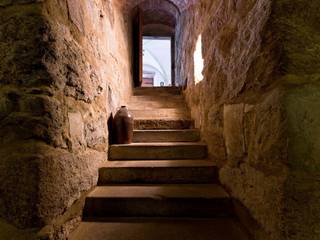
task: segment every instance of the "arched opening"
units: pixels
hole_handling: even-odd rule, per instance
[[[133,36],[133,69],[134,87],[150,87],[175,86],[175,39],[174,41],[176,22],[180,12],[176,5],[169,1],[146,0],[135,5],[132,9],[132,18],[133,26],[132,30]]]

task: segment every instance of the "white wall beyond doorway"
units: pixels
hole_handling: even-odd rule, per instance
[[[143,37],[143,86],[152,86],[156,87],[165,86],[172,86],[171,71],[172,66],[171,47],[171,37]]]

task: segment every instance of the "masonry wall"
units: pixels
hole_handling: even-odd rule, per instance
[[[234,198],[239,216],[256,239],[316,239],[319,235],[319,207],[318,188],[319,176],[317,172],[319,165],[318,157],[319,147],[319,88],[318,84],[319,54],[319,7],[319,1],[274,1],[269,0],[239,1],[209,1],[203,0],[184,11],[179,22],[177,32],[177,81],[186,88],[185,95],[197,126],[201,129],[203,140],[208,143],[210,156],[220,168],[220,180]],[[194,78],[194,64],[193,57],[197,40],[201,34],[202,40],[202,52],[204,61],[203,80],[197,83]]]
[[[295,1],[281,0],[274,3],[274,15],[279,16],[274,20],[274,25],[278,35],[283,50],[282,63],[282,76],[281,80],[286,90],[283,103],[287,118],[288,134],[288,166],[290,170],[285,185],[284,197],[285,197],[284,215],[285,239],[295,240],[306,239],[317,240],[320,235],[320,184],[320,177],[319,173],[320,165],[319,155],[320,151],[320,59],[320,2],[316,0],[306,1]]]
[[[2,1],[0,5],[0,116],[0,212],[2,217],[21,227],[39,227],[50,225],[49,233],[54,234],[59,226],[57,219],[65,213],[83,193],[96,184],[99,164],[107,159],[108,141],[108,118],[120,105],[125,104],[131,94],[132,82],[131,78],[130,33],[129,21],[122,14],[116,1],[106,1],[49,0],[45,1]]]

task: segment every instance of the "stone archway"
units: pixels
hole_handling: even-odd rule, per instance
[[[175,85],[175,70],[174,44],[175,30],[176,24],[180,14],[180,8],[171,1],[146,0],[144,1],[128,1],[124,6],[126,7],[126,11],[129,11],[132,17],[133,27],[133,52],[134,58],[133,62],[134,82],[134,86],[141,86],[142,80],[142,47],[142,36],[146,36],[167,37],[171,38],[171,56],[172,60],[171,73],[170,79],[172,79],[170,85]]]

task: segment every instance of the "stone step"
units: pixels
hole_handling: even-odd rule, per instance
[[[160,108],[158,109],[153,109],[145,110],[147,109],[139,110],[130,110],[131,115],[132,113],[133,118],[142,119],[186,119],[190,118],[190,114],[188,110],[185,108]]]
[[[157,161],[153,160],[154,161],[110,161],[104,164],[99,170],[99,180],[98,185],[126,183],[155,183],[159,184],[161,183],[166,184],[189,183],[218,183],[218,169],[214,163],[214,162],[206,160],[161,160]]]
[[[145,109],[166,108],[179,108],[186,107],[186,105],[183,96],[179,95],[174,95],[169,97],[167,96],[135,96],[131,97],[129,105],[129,110],[140,109]]]
[[[109,159],[112,160],[156,160],[167,159],[171,160],[180,159],[203,159],[207,157],[207,148],[206,144],[197,142],[193,143],[180,143],[182,142],[172,143],[169,142],[165,143],[139,143],[115,145],[111,145],[109,149]]]
[[[160,96],[160,95],[164,96],[169,95],[167,96],[174,95],[180,95],[181,93],[181,88],[179,87],[139,87],[133,89],[133,94],[134,96],[145,95]]]
[[[194,120],[188,119],[134,119],[134,128],[137,130],[147,130],[166,129],[187,129],[194,128]]]
[[[248,240],[250,239],[248,235],[237,221],[233,219],[225,219],[221,218],[217,219],[177,219],[167,218],[163,219],[145,218],[126,218],[122,219],[108,219],[104,222],[82,222],[78,228],[71,234],[70,240],[153,240]]]
[[[186,129],[174,130],[176,129],[168,130],[163,130],[159,129],[161,130],[134,130],[133,137],[133,142],[195,142],[200,141],[200,134],[199,130],[195,129]]]
[[[112,217],[205,217],[225,217],[232,216],[232,200],[220,185],[213,184],[172,184],[168,185],[117,185],[96,187],[87,197],[85,203],[83,219],[86,220],[97,221],[101,218]]]

